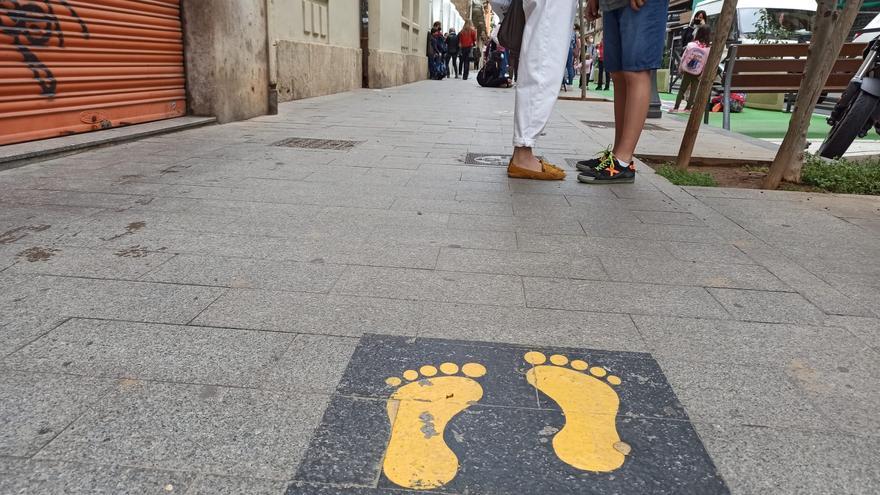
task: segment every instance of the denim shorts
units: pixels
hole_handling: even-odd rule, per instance
[[[634,72],[657,69],[661,66],[666,36],[666,30],[669,0],[646,0],[640,11],[634,11],[629,5],[602,13],[604,36],[604,64],[608,72],[630,71]]]

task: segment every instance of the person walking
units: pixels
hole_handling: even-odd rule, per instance
[[[577,57],[579,53],[577,50],[579,45],[578,40],[579,26],[575,25],[571,34],[570,44],[566,64],[566,71],[563,83],[564,85],[569,87],[573,86],[573,82],[575,73],[575,65]]]
[[[590,81],[592,83],[592,74],[597,55],[593,35],[591,34],[586,36],[583,48],[586,67],[586,80],[581,83],[588,89]]]
[[[574,23],[577,0],[523,0],[523,8],[526,19],[519,56],[518,81],[516,88],[514,120],[513,152],[507,171],[509,178],[544,180],[563,180],[566,175],[563,169],[535,156],[533,151],[538,137],[547,125],[558,96],[561,76],[564,72],[571,42],[571,27]]]
[[[452,69],[454,69],[455,79],[459,79],[459,37],[454,28],[450,28],[449,32],[446,39],[447,51],[446,60],[447,72],[451,74],[450,67],[450,61],[452,65]]]
[[[651,71],[660,68],[665,41],[669,0],[588,0],[588,16],[591,20],[603,17],[604,63],[614,82],[615,139],[612,148],[603,153],[596,159],[578,162],[577,167],[581,172],[578,177],[579,182],[591,184],[631,183],[635,181],[634,153],[645,124],[650,104],[652,80]]]
[[[604,39],[596,46],[597,58],[597,90],[603,90],[608,91],[611,80],[610,75],[605,68],[604,57]],[[603,80],[604,82],[604,88],[603,85]]]
[[[467,21],[458,36],[460,55],[461,71],[463,80],[467,80],[469,76],[472,52],[477,40],[477,33],[472,24],[471,21]]]
[[[699,84],[699,79],[705,66],[705,63],[708,57],[711,37],[711,30],[708,25],[703,25],[697,30],[693,40],[687,46],[683,54],[679,70],[682,76],[682,80],[678,94],[673,108],[669,113],[675,113],[679,112],[679,108],[686,91],[690,88],[685,109],[686,113],[690,111],[695,100],[696,91]]]

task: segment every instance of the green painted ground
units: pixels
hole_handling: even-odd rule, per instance
[[[791,114],[780,112],[745,108],[743,112],[731,115],[731,130],[756,138],[765,139],[783,139],[787,130]],[[824,116],[814,114],[808,133],[808,140],[820,140],[825,138],[829,129]],[[722,113],[711,113],[709,126],[722,127]],[[591,89],[591,93],[609,98],[613,97],[613,88],[608,91],[595,91]],[[676,94],[660,93],[661,100],[674,102]],[[880,140],[880,136],[874,132],[870,132],[864,139]],[[685,119],[687,114],[681,114],[680,118]]]

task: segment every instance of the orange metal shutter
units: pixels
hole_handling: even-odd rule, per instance
[[[83,132],[180,116],[186,112],[182,33],[180,15],[180,0],[0,0],[0,145]]]

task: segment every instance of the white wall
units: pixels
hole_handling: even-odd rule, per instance
[[[440,21],[444,31],[448,32],[450,27],[460,32],[464,25],[464,20],[450,0],[432,0],[431,17],[430,23],[432,26],[435,21]]]

